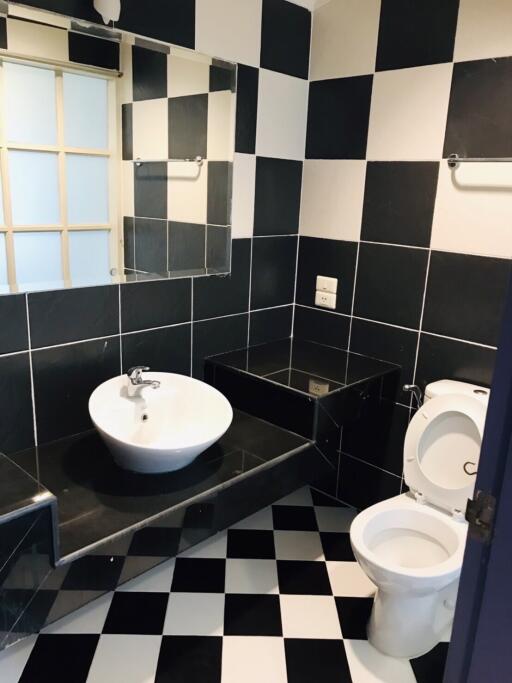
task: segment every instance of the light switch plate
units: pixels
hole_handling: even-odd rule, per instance
[[[316,281],[316,290],[318,291],[329,292],[335,294],[337,293],[338,279],[331,277],[318,275]]]
[[[315,300],[315,305],[318,306],[334,310],[336,307],[336,295],[332,293],[328,292],[316,291]]]

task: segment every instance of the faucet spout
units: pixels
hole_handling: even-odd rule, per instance
[[[127,391],[128,397],[132,398],[138,395],[141,389],[148,386],[154,389],[160,388],[160,381],[148,379],[147,380],[143,379],[142,373],[150,371],[150,368],[145,366],[136,366],[129,369],[127,373],[128,380]]]

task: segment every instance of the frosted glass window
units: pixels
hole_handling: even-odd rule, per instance
[[[103,149],[108,148],[108,104],[107,81],[100,78],[64,73],[64,131],[65,145],[73,147]]]
[[[8,282],[7,272],[7,268],[6,245],[5,234],[0,233],[0,292],[8,291],[7,281]]]
[[[16,275],[17,282],[21,290],[29,291],[59,288],[63,286],[61,250],[61,232],[25,232],[23,233],[14,233],[14,244]]]
[[[68,207],[68,223],[76,225],[107,223],[109,215],[108,206],[108,159],[104,157],[76,155],[66,155],[67,175]]]
[[[72,285],[82,285],[103,284],[111,282],[109,252],[109,232],[105,230],[96,230],[92,231],[69,231],[70,267]]]
[[[58,171],[58,164],[57,155],[53,153],[24,151],[9,151],[9,166],[12,212],[14,225],[47,225],[60,223],[59,206]]]
[[[56,144],[57,137],[55,83],[55,74],[51,70],[7,62],[3,62],[4,73],[5,109],[7,142],[12,142],[38,144]]]

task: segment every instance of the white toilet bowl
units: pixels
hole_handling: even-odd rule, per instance
[[[441,381],[428,386],[426,394],[428,400],[410,422],[404,447],[404,474],[411,491],[376,504],[358,514],[351,525],[350,536],[355,556],[361,567],[378,588],[368,627],[368,640],[382,652],[391,656],[411,658],[426,653],[438,643],[444,631],[452,621],[467,532],[463,512],[468,497],[472,495],[475,476],[467,473],[476,471],[489,391],[459,382]]]

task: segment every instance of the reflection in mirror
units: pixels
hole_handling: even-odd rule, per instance
[[[22,10],[12,6],[7,19],[7,49],[0,50],[0,130],[4,131],[0,144],[0,293],[37,290],[230,272],[232,167],[234,144],[236,66],[192,51],[146,40],[118,31],[95,27],[71,21],[71,27],[53,26],[54,14],[23,8],[23,21],[15,15]],[[70,48],[77,36],[82,39],[85,35],[103,49],[92,48],[85,57]],[[98,61],[96,54],[105,54],[105,44],[110,58]]]

